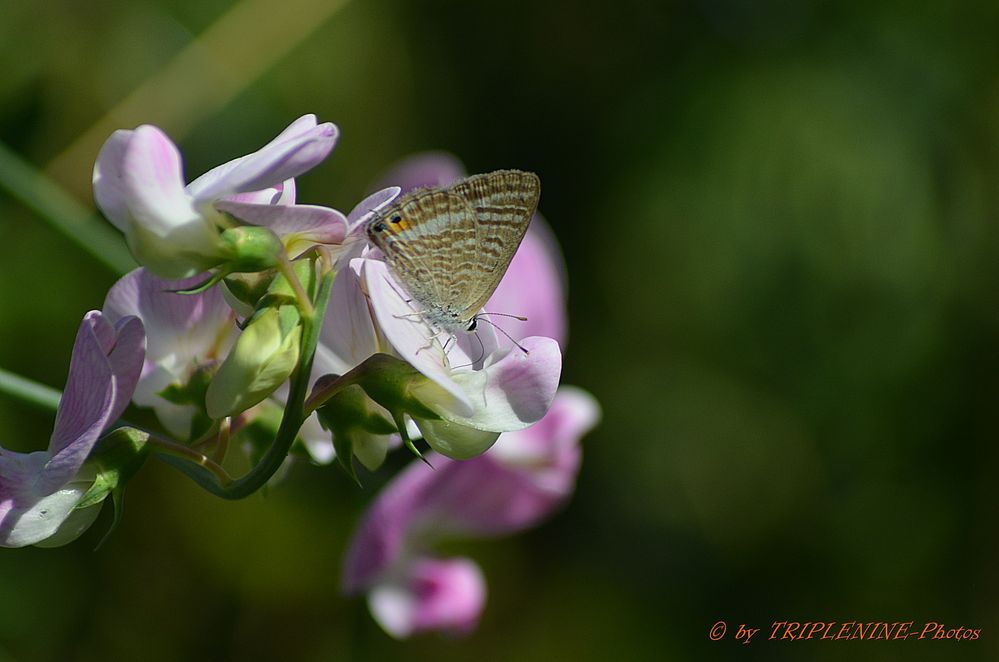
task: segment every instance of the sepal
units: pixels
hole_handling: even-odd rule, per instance
[[[353,463],[354,455],[368,470],[375,471],[384,460],[388,446],[387,436],[396,432],[395,427],[358,386],[348,386],[337,392],[316,411],[324,429],[331,432],[337,460],[340,465],[355,482],[359,482]],[[317,382],[317,389],[323,385],[323,380],[335,380],[337,376],[329,375]]]
[[[232,274],[227,275],[223,281],[227,302],[239,313],[248,317],[258,306],[261,300],[268,291],[276,275],[276,271],[270,270],[261,272]]]
[[[447,420],[420,399],[419,395],[431,381],[405,361],[383,353],[373,355],[342,377],[328,376],[317,382],[310,399],[311,407],[323,407],[354,386],[359,386],[370,399],[385,409],[406,446],[418,457],[424,458],[407,434],[406,417],[414,420],[430,447],[444,455],[456,459],[467,459],[484,453],[498,438],[499,432],[479,430],[461,423]],[[344,414],[335,407],[323,414],[326,426],[334,430],[334,443],[337,444],[335,427],[343,424],[339,417],[356,418],[357,414]]]
[[[148,433],[134,428],[122,427],[116,429],[103,438],[88,461],[96,473],[94,483],[81,499],[74,509],[74,513],[68,523],[78,515],[92,515],[90,522],[95,518],[101,504],[109,494],[112,498],[114,509],[114,516],[111,526],[96,547],[103,544],[120,523],[123,515],[125,485],[139,470],[148,456]],[[46,543],[64,544],[70,540],[61,541],[55,536]]]

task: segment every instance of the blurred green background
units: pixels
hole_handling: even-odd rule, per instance
[[[513,539],[462,544],[486,571],[491,596],[478,633],[454,640],[432,635],[399,644],[381,633],[360,601],[338,595],[339,559],[363,505],[404,458],[399,458],[362,492],[336,470],[301,466],[279,490],[238,503],[220,502],[159,462],[151,462],[131,485],[124,523],[100,552],[91,551],[110,520],[108,510],[81,540],[63,549],[0,551],[0,660],[206,659],[386,660],[999,659],[999,624],[996,520],[999,480],[999,5],[990,0],[943,3],[800,0],[552,1],[296,0],[88,2],[0,0],[0,139],[91,208],[89,181],[95,151],[113,128],[158,123],[181,144],[189,177],[262,145],[294,118],[309,111],[341,126],[342,139],[328,162],[299,180],[300,200],[349,210],[389,164],[420,149],[450,149],[475,173],[510,166],[538,171],[545,183],[541,207],[564,247],[570,275],[570,337],[563,380],[594,392],[605,408],[602,426],[585,440],[584,468],[572,504],[547,525]],[[0,190],[0,366],[61,388],[75,331],[83,312],[100,306],[116,275],[59,234],[15,197]],[[734,642],[739,623],[768,630],[778,620],[936,622],[983,629],[978,642]],[[40,449],[46,445],[53,416],[0,398],[0,442],[9,449]],[[729,623],[729,637],[712,643],[707,632],[718,619]]]

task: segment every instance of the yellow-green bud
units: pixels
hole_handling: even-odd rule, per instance
[[[231,273],[264,271],[278,266],[284,254],[284,248],[279,238],[268,228],[253,226],[240,226],[224,230],[220,236],[229,258],[224,266],[225,270]]]
[[[268,396],[290,376],[298,361],[301,336],[301,327],[299,315],[293,306],[266,309],[253,320],[242,333],[210,384],[206,394],[206,406],[209,417],[215,419],[239,413],[258,403]]]

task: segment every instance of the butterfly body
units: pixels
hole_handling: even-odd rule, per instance
[[[534,173],[511,170],[502,170],[468,178],[444,188],[419,189],[409,192],[369,221],[365,228],[369,240],[382,251],[397,280],[423,309],[422,317],[433,326],[449,333],[474,330],[476,315],[492,295],[506,271],[527,230],[540,196],[540,181]]]

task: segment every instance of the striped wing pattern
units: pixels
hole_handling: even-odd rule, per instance
[[[366,231],[371,242],[382,250],[389,265],[402,285],[425,309],[430,322],[449,331],[464,330],[496,289],[526,232],[540,197],[540,182],[535,174],[511,170],[505,170],[471,177],[447,188],[422,189],[410,192],[366,224]]]

